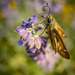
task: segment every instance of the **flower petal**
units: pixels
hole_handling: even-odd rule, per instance
[[[34,47],[30,49],[28,45],[26,48],[26,51],[30,53],[30,55],[34,55],[36,51],[35,45]]]
[[[26,46],[26,49],[27,53],[32,54],[33,54],[29,48],[29,46]]]
[[[23,45],[23,42],[21,38],[18,42],[19,45]]]
[[[25,34],[23,37],[23,41],[27,41],[30,40],[31,36],[31,32],[29,31],[26,33]]]
[[[39,58],[39,60],[43,60],[45,57],[46,56],[42,53],[40,53]]]
[[[40,37],[39,37],[35,39],[35,44],[36,48],[40,49],[41,45]]]
[[[35,53],[36,51],[35,45],[34,47],[30,49],[32,53]]]
[[[32,18],[30,16],[28,19],[28,22],[32,20]]]
[[[25,20],[22,20],[22,25],[27,25],[29,22]]]
[[[24,29],[24,28],[20,26],[16,28],[15,31],[15,32],[20,33],[18,32]]]
[[[29,42],[30,49],[31,48],[34,46],[35,42],[34,36],[33,38],[32,36]]]
[[[22,37],[26,34],[27,30],[21,30],[19,33],[20,36]]]
[[[35,15],[33,15],[32,20],[34,24],[37,20],[37,16]]]
[[[28,28],[29,26],[29,22],[28,21],[22,20],[22,27],[24,28]]]
[[[31,21],[29,22],[33,22],[34,25],[37,20],[37,16],[36,15],[32,15],[34,16],[28,18],[28,22]]]
[[[33,58],[34,58],[40,54],[37,49],[35,52],[35,53],[30,54],[30,57]]]
[[[41,38],[40,40],[42,44],[43,47],[45,48],[47,44],[47,41],[46,40]]]

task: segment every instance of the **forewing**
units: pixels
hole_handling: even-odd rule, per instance
[[[52,31],[56,34],[57,44],[57,50],[59,54],[63,57],[67,59],[71,59],[70,58],[69,54],[65,46],[61,37],[56,29],[54,28]]]
[[[57,22],[55,25],[55,28],[63,39],[64,37],[65,39],[66,35],[61,27]]]
[[[57,48],[56,40],[55,33],[52,31],[50,31],[49,35],[51,42],[52,45],[54,50],[55,50],[55,54],[57,50]]]
[[[51,14],[50,17],[52,17],[52,23],[53,27],[57,30],[61,37],[64,38],[66,37],[66,35],[61,27],[53,17]]]

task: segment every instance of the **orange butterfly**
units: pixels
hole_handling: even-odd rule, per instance
[[[49,9],[49,14],[43,19],[45,19],[44,24],[45,24],[45,28],[43,32],[45,31],[48,35],[48,38],[50,38],[54,51],[55,49],[55,54],[57,52],[63,57],[67,59],[70,59],[70,56],[68,52],[62,39],[66,37],[66,35],[63,30],[53,17],[50,13],[50,9],[48,5],[48,3],[45,4],[47,5],[43,7],[43,11],[45,11],[45,7],[48,7]]]

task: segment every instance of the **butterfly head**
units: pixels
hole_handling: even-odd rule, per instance
[[[49,13],[46,17],[47,24],[48,23],[53,23],[54,21],[54,19],[52,15],[50,14]]]

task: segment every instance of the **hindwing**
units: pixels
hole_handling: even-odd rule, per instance
[[[50,35],[50,39],[54,50],[55,50],[55,54],[57,52],[63,57],[67,59],[71,59],[70,58],[69,54],[67,50],[61,37],[58,32],[54,27],[51,31],[50,29],[49,37]]]

